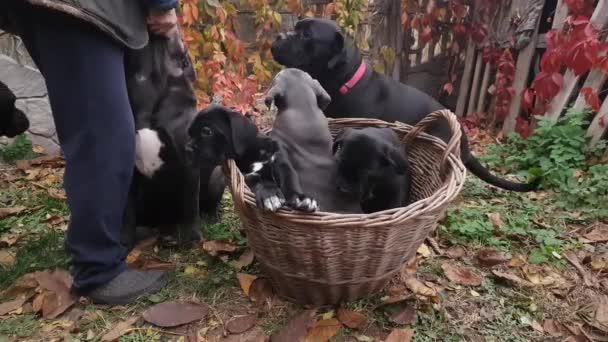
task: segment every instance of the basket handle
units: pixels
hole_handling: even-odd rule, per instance
[[[445,177],[448,164],[449,153],[453,153],[460,158],[460,142],[462,133],[459,122],[454,114],[449,109],[444,109],[435,111],[429,114],[416,124],[410,132],[404,137],[403,142],[406,147],[412,144],[415,139],[419,136],[419,134],[427,129],[434,123],[442,118],[446,120],[449,126],[451,133],[451,137],[442,156],[440,167],[440,173],[442,177]]]
[[[235,207],[242,209],[246,207],[244,196],[245,189],[244,182],[245,184],[244,176],[240,172],[234,160],[229,159],[222,166],[224,173],[227,177],[230,184],[230,188],[233,193],[232,196]]]

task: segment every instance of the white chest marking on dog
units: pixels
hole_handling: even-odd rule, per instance
[[[135,163],[138,170],[144,175],[149,178],[153,177],[154,173],[160,169],[164,163],[159,154],[161,149],[164,145],[160,140],[157,132],[149,128],[139,129],[136,135],[136,158]]]

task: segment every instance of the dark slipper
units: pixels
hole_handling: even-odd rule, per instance
[[[104,304],[119,305],[130,304],[140,297],[148,295],[158,291],[167,284],[167,272],[160,270],[143,270],[127,269],[121,273],[109,282],[89,292],[86,296],[90,298],[92,302],[99,304]]]

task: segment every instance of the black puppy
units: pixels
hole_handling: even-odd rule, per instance
[[[24,113],[20,109],[16,108],[15,103],[17,99],[14,93],[9,89],[7,85],[0,81],[0,136],[4,136],[12,138],[25,132],[29,127],[29,121]]]
[[[271,89],[267,92],[266,103],[270,106],[274,101],[278,111],[270,136],[279,143],[279,150],[272,164],[273,175],[278,183],[287,205],[293,209],[307,211],[314,211],[318,209],[329,212],[342,213],[361,213],[358,198],[347,193],[340,192],[335,185],[337,169],[332,153],[332,139],[326,119],[322,111],[332,99],[318,82],[308,74],[298,69],[284,69],[275,76]],[[273,206],[264,208],[271,211],[278,209]]]
[[[136,168],[133,179],[128,207],[126,212],[123,242],[130,248],[135,241],[135,226],[144,226],[160,228],[165,244],[187,243],[200,240],[200,217],[215,219],[218,214],[218,210],[225,185],[221,170],[205,165],[192,166],[186,156],[187,128],[197,113],[196,106],[196,99],[192,85],[195,75],[186,50],[179,35],[179,31],[169,38],[151,36],[148,45],[140,50],[129,52],[126,57],[126,73],[129,96],[135,119],[136,133]]]
[[[274,182],[271,167],[278,149],[278,144],[271,138],[259,132],[256,126],[242,114],[222,106],[211,106],[200,112],[188,127],[188,140],[187,149],[191,162],[196,165],[207,165],[218,166],[228,159],[234,159],[240,171],[245,175],[246,183],[256,195],[259,207],[274,207],[278,208],[283,205],[284,199]]]
[[[304,70],[319,81],[333,99],[324,112],[328,117],[359,117],[376,118],[390,122],[399,121],[413,126],[428,114],[444,107],[428,95],[412,87],[403,84],[375,71],[364,62],[359,52],[350,39],[346,39],[335,22],[323,19],[309,18],[296,23],[294,31],[279,36],[272,46],[272,53],[275,60],[286,67]],[[474,174],[486,182],[504,189],[522,192],[531,191],[537,188],[540,182],[539,178],[528,184],[511,182],[492,175],[471,153],[464,133],[461,140],[461,151],[463,163]],[[433,127],[429,132],[445,141],[449,140],[450,134],[447,122],[443,121]]]
[[[336,139],[333,146],[333,152],[338,164],[337,186],[340,191],[356,195],[360,200],[361,206],[364,213],[369,213],[401,207],[408,204],[410,196],[410,168],[401,144],[398,137],[392,129],[386,128],[368,128],[358,129],[346,128]]]

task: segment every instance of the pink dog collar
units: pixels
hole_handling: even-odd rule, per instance
[[[365,62],[362,62],[355,73],[351,79],[347,81],[344,85],[341,86],[339,90],[341,94],[345,94],[358,83],[365,73],[366,69],[366,67]]]

